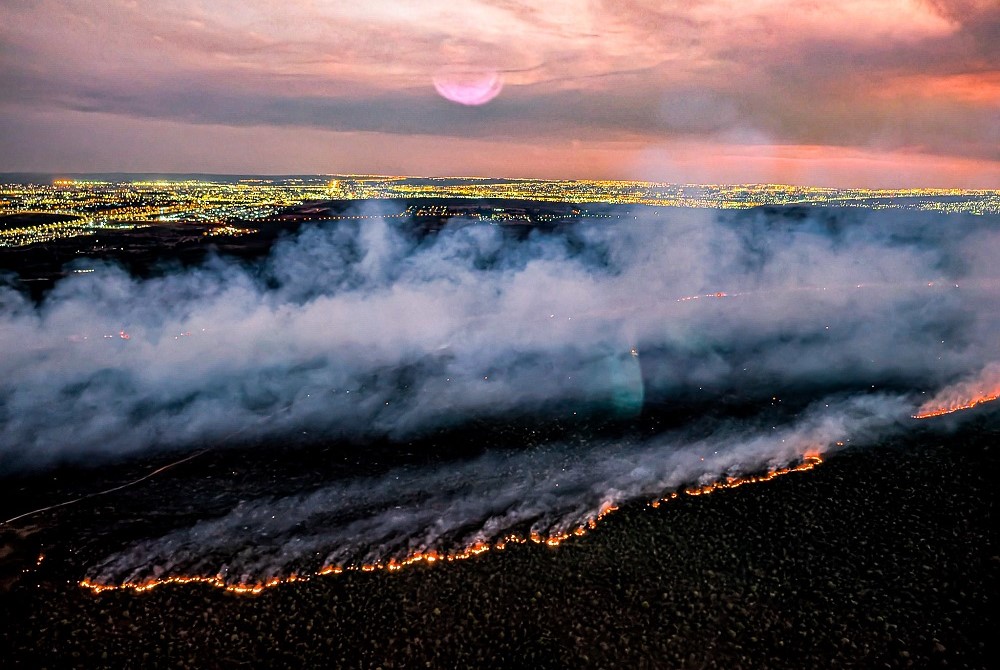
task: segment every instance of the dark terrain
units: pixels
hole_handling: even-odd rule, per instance
[[[985,412],[959,434],[922,433],[894,443],[841,452],[813,471],[701,497],[684,497],[655,509],[636,503],[609,517],[594,533],[553,548],[528,544],[463,562],[411,567],[399,573],[347,573],[276,587],[256,597],[233,596],[205,586],[165,586],[146,594],[111,592],[96,596],[76,585],[78,554],[96,551],[95,547],[62,547],[33,564],[52,523],[98,524],[102,515],[129,506],[130,491],[84,502],[16,524],[15,528],[38,531],[16,542],[26,572],[2,593],[4,660],[14,667],[297,667],[461,667],[471,665],[498,667],[924,667],[987,668],[995,655],[992,608],[1000,566],[992,517],[997,469],[996,412]],[[190,477],[197,461],[164,474],[154,485],[169,487],[171,477]]]
[[[40,507],[81,500],[0,526],[0,665],[7,667],[591,667],[723,668],[912,667],[987,668],[996,664],[994,601],[1000,562],[993,517],[1000,431],[999,404],[911,425],[878,443],[841,450],[816,469],[705,496],[683,496],[653,509],[640,499],[625,505],[590,533],[557,546],[515,545],[465,561],[412,566],[397,573],[349,572],[278,586],[256,596],[237,596],[203,585],[166,585],[143,594],[117,590],[95,595],[78,584],[100,560],[138,541],[224,514],[242,502],[308,491],[331,481],[455,463],[487,451],[542,444],[665,432],[747,417],[790,419],[817,398],[829,394],[922,389],[921,380],[840,370],[804,383],[742,378],[678,396],[655,385],[666,369],[683,369],[686,352],[642,348],[642,381],[647,392],[639,415],[609,416],[605,397],[535,408],[534,416],[484,415],[394,441],[381,435],[349,435],[274,444],[208,444],[205,452],[134,486],[95,496],[195,452],[197,448],[116,461],[60,464],[40,472],[0,460],[0,522]],[[332,202],[310,203],[254,225],[258,232],[238,237],[208,236],[205,224],[167,224],[65,239],[0,252],[0,271],[41,305],[55,280],[101,261],[120,263],[133,275],[149,276],[200,263],[214,253],[253,265],[281,238],[309,221],[338,217],[347,204]],[[519,239],[537,228],[556,229],[576,214],[562,203],[539,206],[530,217],[511,201],[504,234]],[[433,358],[373,372],[359,384],[400,386],[441,371]],[[815,215],[801,208],[725,213],[731,223],[763,221],[769,231]],[[448,223],[447,215],[414,215],[413,235],[430,235]],[[497,209],[498,203],[454,203],[470,221]],[[831,234],[862,215],[822,211]],[[735,360],[751,359],[759,353],[736,341],[728,353]],[[896,220],[902,235],[913,214]]]

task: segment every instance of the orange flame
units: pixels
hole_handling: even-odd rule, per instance
[[[988,366],[975,378],[958,383],[947,388],[939,393],[931,400],[923,404],[912,417],[916,419],[925,419],[945,415],[964,410],[970,409],[979,405],[997,400],[1000,396],[1000,363],[995,363]]]
[[[620,508],[610,502],[605,502],[600,508],[582,523],[570,530],[554,532],[546,536],[533,531],[526,537],[514,534],[503,537],[494,544],[480,539],[464,549],[444,554],[434,550],[416,551],[402,558],[391,558],[385,563],[381,562],[342,566],[330,565],[321,568],[311,575],[291,575],[287,577],[274,577],[254,583],[228,583],[220,576],[176,576],[150,579],[143,582],[126,582],[119,584],[108,584],[84,579],[78,584],[96,594],[112,590],[131,590],[137,593],[142,593],[167,584],[206,584],[237,595],[256,595],[279,584],[308,581],[312,578],[333,574],[341,574],[345,571],[373,572],[380,571],[394,572],[421,562],[431,564],[440,561],[466,560],[490,551],[501,551],[511,544],[543,544],[554,548],[573,537],[579,537],[596,528],[600,521]],[[824,461],[818,452],[809,452],[798,464],[771,470],[764,474],[744,477],[732,477],[710,484],[682,489],[683,493],[692,496],[705,495],[719,490],[736,488],[745,484],[766,482],[786,474],[811,470]],[[682,493],[672,492],[668,495],[651,501],[649,506],[656,508],[666,501],[678,498]]]
[[[696,300],[703,298],[723,298],[728,297],[732,294],[722,291],[716,291],[716,292],[707,294],[687,296],[676,299],[676,302],[686,302]],[[741,294],[733,294],[737,296]]]
[[[728,477],[724,480],[717,481],[709,484],[682,489],[684,494],[692,496],[706,495],[719,490],[728,489],[733,489],[746,484],[760,483],[769,481],[790,473],[808,471],[813,469],[824,461],[819,452],[810,452],[803,456],[803,460],[795,465],[771,470],[764,474],[744,477]],[[655,508],[668,501],[679,498],[681,493],[673,492],[666,496],[652,501],[649,505]]]
[[[986,393],[966,401],[957,401],[947,406],[924,410],[923,407],[919,413],[912,415],[916,419],[923,419],[935,417],[973,408],[981,404],[994,401],[1000,398],[1000,391],[995,392]]]

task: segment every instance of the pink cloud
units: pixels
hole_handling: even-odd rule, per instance
[[[0,169],[17,169],[32,154],[69,158],[71,145],[87,143],[83,136],[47,146],[41,110],[86,111],[142,122],[150,134],[145,145],[120,146],[122,156],[161,147],[151,158],[171,162],[174,123],[200,138],[222,138],[252,127],[262,146],[278,147],[289,129],[310,137],[397,136],[409,139],[386,143],[384,161],[417,173],[433,166],[397,148],[408,142],[433,147],[488,143],[495,169],[522,164],[521,174],[535,171],[533,146],[558,159],[568,172],[602,174],[608,164],[626,170],[630,159],[604,159],[610,147],[628,143],[630,158],[664,147],[769,144],[773,159],[742,157],[762,175],[793,174],[802,157],[791,158],[786,147],[827,146],[825,158],[846,166],[850,150],[873,156],[926,156],[923,162],[965,181],[965,161],[995,165],[1000,123],[988,108],[997,102],[996,43],[1000,42],[1000,12],[981,0],[847,0],[837,3],[713,0],[694,3],[653,0],[510,2],[431,0],[424,2],[309,3],[172,0],[93,3],[86,0],[43,0],[0,5],[0,125],[18,124],[37,144],[7,138],[14,145],[0,160]],[[731,159],[707,154],[702,163],[686,161],[690,174],[708,174]],[[498,74],[469,82],[434,74],[464,69]],[[461,103],[493,102],[467,110],[433,103],[435,92]],[[342,159],[369,163],[370,149],[353,149]],[[242,170],[264,170],[248,162]],[[932,167],[918,174],[931,179]],[[734,166],[724,174],[744,174]]]

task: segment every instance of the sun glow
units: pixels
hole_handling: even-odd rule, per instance
[[[497,97],[503,88],[503,79],[499,72],[492,71],[443,71],[434,76],[433,84],[438,94],[449,101],[468,106],[477,106],[485,104]]]

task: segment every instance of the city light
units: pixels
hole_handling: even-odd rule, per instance
[[[215,227],[207,234],[236,236],[255,232],[254,223],[272,221],[286,208],[318,202],[314,216],[301,208],[290,220],[365,219],[383,216],[369,212],[350,211],[333,215],[321,204],[325,201],[400,200],[423,198],[448,198],[451,204],[422,204],[401,208],[396,217],[445,217],[456,215],[492,223],[524,223],[524,213],[497,207],[490,215],[455,210],[454,199],[495,200],[499,199],[573,203],[580,206],[572,212],[578,219],[611,219],[621,217],[585,205],[612,204],[658,208],[669,207],[741,209],[763,206],[797,205],[934,211],[980,215],[1000,213],[1000,190],[920,189],[838,189],[771,184],[725,185],[664,184],[640,181],[455,178],[426,178],[367,175],[347,175],[300,178],[252,178],[224,181],[176,180],[113,182],[56,178],[51,184],[0,184],[0,247],[18,247],[113,229],[127,230],[164,224],[196,223]]]

